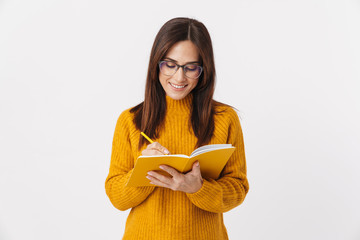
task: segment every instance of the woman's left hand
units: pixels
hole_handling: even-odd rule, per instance
[[[165,187],[171,189],[175,191],[182,191],[186,193],[194,193],[198,191],[202,187],[203,181],[200,170],[200,166],[197,160],[193,165],[191,171],[185,174],[180,173],[175,169],[169,166],[165,165],[161,165],[160,168],[170,174],[173,177],[168,177],[153,171],[148,172],[147,178],[151,181],[150,183],[158,186]]]

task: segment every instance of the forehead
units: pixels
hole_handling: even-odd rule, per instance
[[[172,46],[168,52],[165,57],[167,57],[175,60],[180,64],[184,64],[188,62],[194,62],[199,61],[199,54],[197,48],[191,41],[187,40],[185,41],[181,41],[176,43]]]

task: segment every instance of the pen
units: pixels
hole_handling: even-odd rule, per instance
[[[141,132],[141,135],[145,137],[150,143],[154,143],[153,142],[144,132]]]
[[[144,132],[141,132],[141,135],[145,137],[150,143],[154,143],[153,142]],[[170,153],[165,153],[167,155]]]

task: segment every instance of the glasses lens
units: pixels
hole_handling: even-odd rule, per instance
[[[161,63],[160,61],[159,67],[161,72],[165,75],[171,76],[174,75],[177,69],[177,65],[175,63],[168,61],[162,61]]]
[[[178,69],[178,65],[175,63],[171,61],[161,61],[159,64],[159,68],[162,74],[169,76],[173,76],[176,72]],[[186,77],[193,79],[194,79],[198,78],[201,75],[202,71],[202,67],[195,64],[188,64],[183,67],[184,72]]]
[[[184,67],[185,75],[190,78],[194,79],[199,77],[202,71],[202,67],[194,64],[189,64]]]

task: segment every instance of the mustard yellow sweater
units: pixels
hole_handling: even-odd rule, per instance
[[[246,166],[243,137],[239,119],[235,111],[229,107],[222,107],[227,111],[215,116],[215,126],[214,135],[209,144],[218,144],[229,143],[236,147],[235,151],[226,165],[219,179],[204,179],[202,188],[198,192],[190,194],[161,187],[129,187],[125,186],[133,170],[135,161],[145,147],[138,151],[138,142],[141,135],[133,123],[133,114],[126,110],[119,116],[114,133],[110,169],[105,183],[106,193],[114,207],[123,211],[131,208],[126,224],[123,239],[146,240],[152,239],[157,240],[185,240],[189,239],[206,240],[215,240],[228,239],[227,233],[223,220],[223,213],[241,204],[244,200],[249,188],[246,172]],[[190,93],[186,98],[179,100],[174,100],[167,96],[167,110],[164,127],[158,139],[153,139],[168,149],[173,154],[183,154],[190,155],[194,149],[197,139],[191,130],[187,128],[190,115],[192,97]]]

